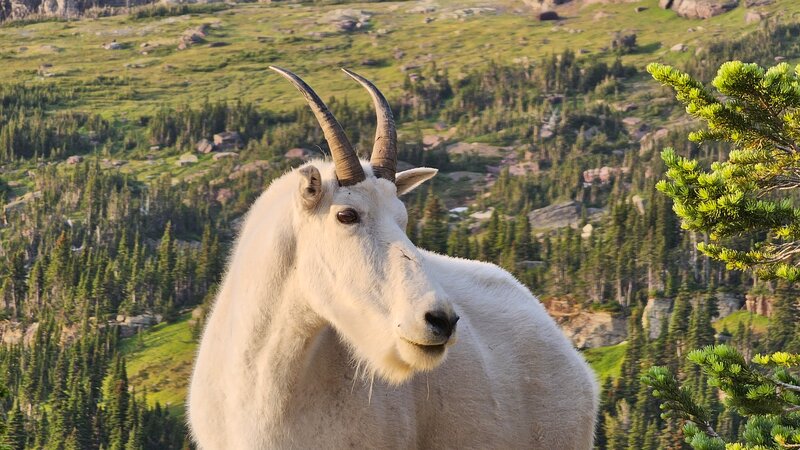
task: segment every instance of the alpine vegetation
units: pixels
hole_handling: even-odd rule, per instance
[[[598,390],[593,373],[536,298],[509,273],[492,264],[444,256],[416,248],[405,234],[407,213],[399,197],[436,175],[436,169],[416,168],[397,173],[397,135],[388,102],[371,82],[350,71],[344,71],[367,89],[377,110],[377,131],[370,161],[360,161],[341,126],[317,94],[302,79],[285,69],[270,67],[293,83],[308,101],[330,147],[332,161],[314,160],[276,179],[254,203],[244,221],[225,276],[203,334],[189,391],[188,416],[193,438],[201,449],[326,448],[490,448],[591,449],[598,406]]]

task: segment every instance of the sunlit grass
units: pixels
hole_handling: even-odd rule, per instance
[[[597,375],[598,381],[602,381],[609,377],[615,378],[619,377],[624,355],[628,345],[627,341],[616,345],[588,349],[583,352],[585,357]]]
[[[130,385],[136,389],[137,394],[141,394],[146,390],[148,403],[152,405],[158,402],[169,409],[172,413],[182,416],[184,412],[184,404],[197,343],[192,339],[188,313],[172,324],[163,323],[143,332],[141,340],[137,337],[125,339],[120,349],[127,362],[127,372]]]

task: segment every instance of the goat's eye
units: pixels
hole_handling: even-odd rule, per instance
[[[349,208],[338,212],[337,215],[337,219],[340,223],[347,224],[351,224],[359,222],[360,219],[358,214],[353,208]]]

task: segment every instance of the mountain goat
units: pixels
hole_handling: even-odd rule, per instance
[[[344,71],[368,90],[377,110],[377,132],[370,162],[359,160],[341,127],[321,99],[303,80],[287,70],[272,67],[303,93],[322,128],[334,161],[314,160],[273,181],[248,212],[200,344],[189,392],[188,419],[194,441],[204,450],[368,448],[539,449],[590,449],[599,399],[594,374],[534,296],[510,274],[492,264],[449,257],[416,248],[405,234],[407,212],[399,197],[437,174],[435,169],[417,168],[396,173],[397,136],[388,102],[372,83],[350,71]]]

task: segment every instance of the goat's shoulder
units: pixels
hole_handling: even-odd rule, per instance
[[[461,301],[470,301],[474,306],[490,308],[494,310],[524,310],[530,313],[538,313],[542,310],[541,305],[534,295],[511,274],[507,271],[494,264],[481,261],[450,257],[430,252],[423,251],[426,264],[432,271],[437,280],[457,304]]]

